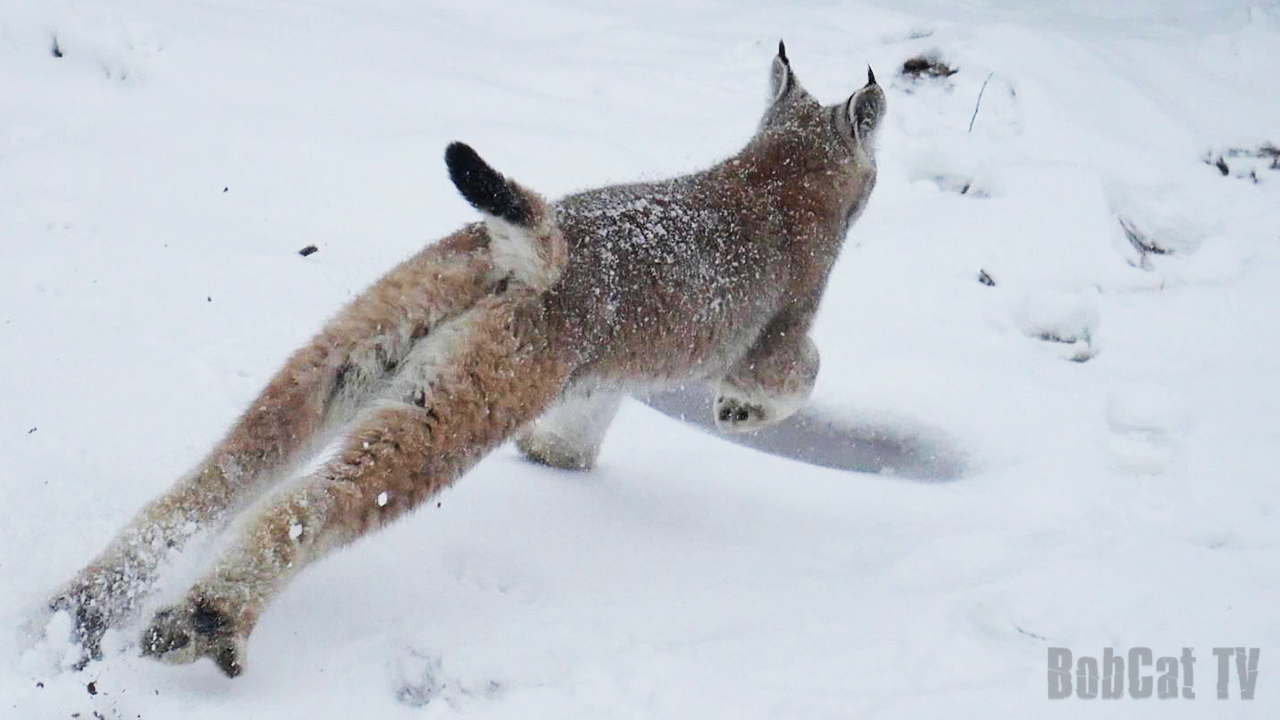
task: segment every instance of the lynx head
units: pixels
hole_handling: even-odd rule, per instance
[[[835,205],[844,230],[854,221],[865,205],[875,183],[876,169],[874,154],[875,135],[886,108],[886,97],[869,67],[866,84],[845,100],[833,105],[823,105],[801,86],[792,68],[782,42],[771,66],[769,103],[756,135],[749,146],[773,173],[783,173],[798,181],[796,174],[825,178],[820,182],[800,181],[800,186],[815,190],[826,187],[825,201]]]
[[[834,105],[823,106],[801,86],[791,66],[784,43],[780,41],[777,54],[773,60],[770,75],[768,107],[761,122],[760,134],[801,132],[811,135],[815,133],[852,155],[871,155],[876,131],[887,107],[885,96],[869,66],[866,85],[852,94],[848,99]]]

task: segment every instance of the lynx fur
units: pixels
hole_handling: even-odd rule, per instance
[[[157,610],[141,635],[142,654],[178,664],[209,657],[230,677],[246,667],[246,642],[266,605],[303,567],[399,517],[430,498],[510,438],[529,459],[561,468],[590,469],[623,393],[700,380],[718,383],[714,418],[724,432],[746,432],[794,414],[808,396],[819,368],[818,351],[807,335],[844,236],[863,209],[875,182],[873,139],[886,101],[869,70],[867,84],[842,103],[823,106],[800,87],[781,43],[772,64],[769,104],[756,133],[741,152],[707,170],[661,182],[605,187],[549,202],[494,171],[468,147],[455,142],[445,154],[454,185],[485,217],[407,259],[347,306],[281,369],[220,443],[170,490],[143,509],[86,568],[51,598],[48,611],[69,611],[86,660],[100,656],[103,631],[127,623],[148,595],[164,559],[201,531],[221,529],[238,512],[329,441],[340,437],[341,451],[287,490],[254,507],[232,543],[177,604]]]

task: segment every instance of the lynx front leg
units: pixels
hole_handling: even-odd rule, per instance
[[[562,390],[572,366],[550,348],[538,305],[511,300],[510,294],[482,299],[476,307],[440,328],[436,336],[416,346],[393,383],[389,398],[363,418],[338,457],[256,515],[233,546],[177,605],[158,611],[142,638],[143,654],[168,662],[185,663],[209,656],[230,677],[243,672],[246,641],[266,605],[300,569],[334,549],[394,520],[445,487],[547,407]]]
[[[717,428],[723,432],[738,433],[752,431],[781,421],[795,413],[810,396],[819,368],[819,352],[805,332],[773,332],[768,329],[759,342],[719,383],[714,409]]]
[[[517,445],[523,454],[531,461],[562,469],[585,470],[594,466],[605,434],[618,410],[622,396],[620,392],[596,388],[588,390],[569,390],[563,399],[518,436]]]

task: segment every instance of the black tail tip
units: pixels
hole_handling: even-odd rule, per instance
[[[785,65],[789,66],[789,60],[787,56],[784,42],[780,39],[778,46],[778,57]]]
[[[465,199],[479,210],[519,225],[529,225],[532,220],[532,210],[527,201],[506,178],[491,167],[467,143],[453,142],[446,148],[445,159],[452,181]]]

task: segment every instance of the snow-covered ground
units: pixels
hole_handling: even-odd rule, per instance
[[[3,1],[0,24],[0,717],[43,718],[805,718],[1276,717],[1280,706],[1280,476],[1280,322],[1280,168],[1230,151],[1280,142],[1280,4],[1218,1],[793,3],[508,1]],[[48,592],[84,564],[134,511],[201,455],[283,360],[323,319],[397,260],[475,216],[448,183],[441,156],[448,140],[465,139],[502,170],[551,196],[593,185],[689,172],[734,152],[754,131],[777,38],[784,37],[801,82],[829,103],[859,87],[871,63],[889,95],[878,186],[835,271],[815,333],[824,358],[813,410],[904,443],[926,438],[950,470],[928,480],[818,468],[727,443],[633,401],[624,406],[596,471],[576,475],[530,466],[504,448],[419,514],[307,571],[271,608],[253,637],[246,676],[230,682],[209,663],[173,668],[137,658],[133,631],[108,635],[108,657],[79,672],[62,669],[65,646],[49,640],[29,646],[16,630]],[[1195,700],[1047,700],[1047,648],[1093,656],[1140,645],[1166,656],[1196,648]],[[1217,646],[1262,648],[1255,700],[1215,700]],[[945,79],[908,80],[897,71],[923,53],[959,70]],[[208,555],[207,545],[187,553],[164,586],[170,598]]]

